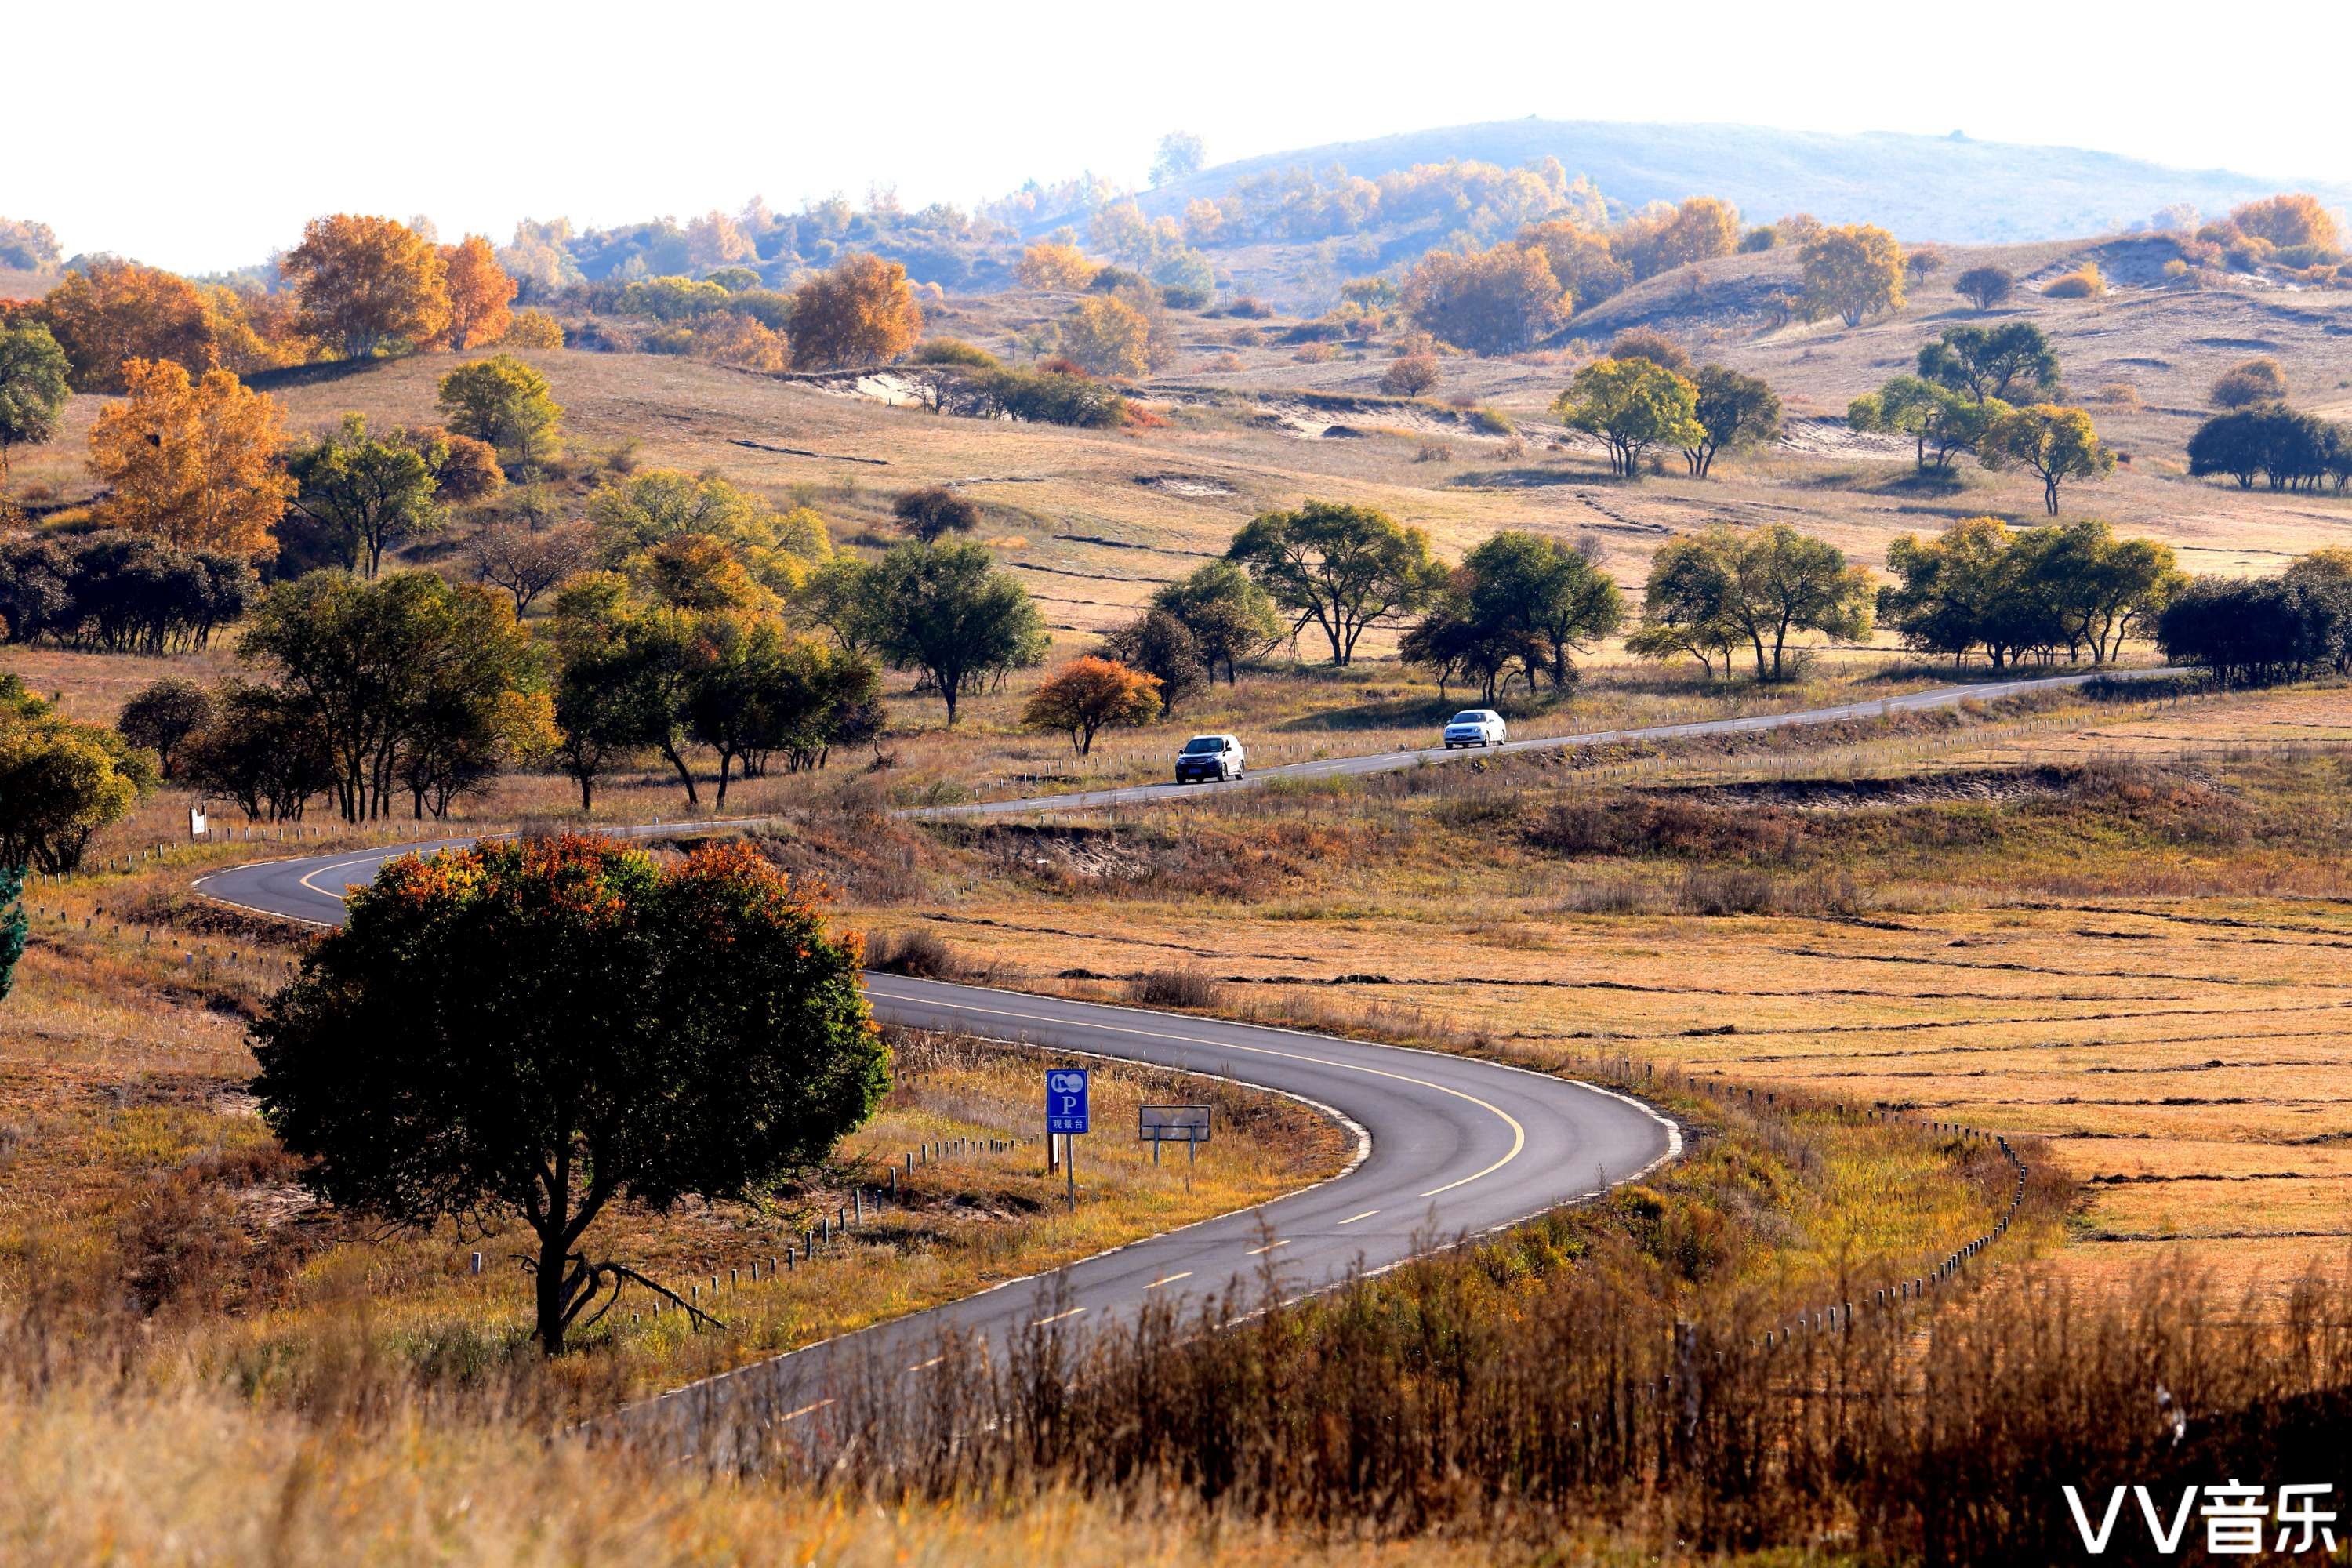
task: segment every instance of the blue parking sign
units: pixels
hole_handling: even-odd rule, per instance
[[[1046,1072],[1046,1131],[1052,1134],[1088,1133],[1088,1070],[1076,1068],[1053,1068]]]

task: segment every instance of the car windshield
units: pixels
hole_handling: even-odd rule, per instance
[[[1456,714],[1451,722],[1457,724],[1474,724],[1483,722],[1487,715],[1482,710],[1465,710]]]
[[[1189,741],[1184,748],[1184,754],[1215,753],[1224,749],[1221,736],[1198,736]]]

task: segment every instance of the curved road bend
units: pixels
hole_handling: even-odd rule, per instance
[[[635,1407],[633,1417],[685,1440],[748,1421],[803,1421],[821,1431],[835,1369],[880,1367],[919,1375],[943,1330],[982,1335],[1000,1352],[1045,1317],[1076,1330],[1128,1320],[1163,1291],[1207,1293],[1271,1266],[1287,1290],[1300,1293],[1334,1283],[1357,1265],[1377,1269],[1409,1257],[1416,1237],[1479,1234],[1593,1194],[1674,1156],[1681,1143],[1672,1124],[1635,1103],[1582,1085],[1473,1059],[1214,1020],[873,974],[866,990],[877,1018],[900,1025],[945,1027],[1084,1055],[1131,1059],[1222,1076],[1301,1098],[1343,1116],[1359,1134],[1358,1160],[1342,1175],[1249,1211],[1213,1219],[700,1383]],[[395,855],[467,844],[464,837],[233,868],[198,879],[206,896],[254,910],[318,924],[340,923],[344,894]],[[1839,708],[1512,742],[1505,752],[1634,739],[1741,732],[1927,709],[2092,679],[2074,674],[1938,689]],[[1165,785],[949,808],[919,815],[991,813],[1169,799],[1185,792]],[[1272,777],[1374,773],[1454,756],[1442,749],[1321,761],[1255,773],[1238,788]],[[1080,1146],[1080,1172],[1095,1149],[1133,1154],[1118,1127]],[[653,836],[696,826],[675,824],[621,830]]]
[[[1406,1259],[1421,1239],[1487,1233],[1645,1172],[1680,1151],[1673,1124],[1635,1102],[1588,1086],[1475,1059],[1184,1016],[876,974],[866,979],[875,1016],[887,1023],[973,1033],[1086,1056],[1124,1058],[1223,1077],[1303,1099],[1344,1118],[1357,1136],[1356,1158],[1341,1175],[1251,1210],[1223,1215],[691,1385],[631,1409],[626,1419],[687,1448],[707,1435],[792,1419],[821,1439],[831,1374],[880,1367],[894,1375],[926,1372],[944,1331],[977,1335],[1000,1355],[1040,1321],[1078,1331],[1133,1319],[1149,1302],[1213,1293],[1270,1267],[1287,1295],[1337,1284],[1353,1268],[1379,1269]],[[470,842],[463,838],[237,867],[198,880],[206,896],[249,909],[322,924],[340,922],[345,888],[372,880],[379,865],[398,854]],[[1102,1125],[1077,1148],[1080,1185],[1091,1159],[1136,1157],[1130,1129]]]
[[[1931,689],[1891,698],[1778,714],[1761,714],[1662,726],[1576,733],[1512,742],[1493,748],[1408,750],[1324,759],[1255,771],[1231,784],[1180,785],[1173,783],[914,809],[901,815],[920,818],[997,816],[1044,810],[1102,807],[1174,799],[1206,790],[1249,788],[1276,778],[1307,779],[1371,774],[1481,755],[1500,755],[1601,744],[1754,732],[1873,718],[1951,707],[1970,700],[1994,700],[2033,690],[2077,686],[2099,679],[2133,680],[2189,673],[2174,666],[2135,669],[2084,671]]]

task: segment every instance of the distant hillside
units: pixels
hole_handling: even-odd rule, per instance
[[[1151,215],[1180,213],[1188,199],[1223,195],[1238,179],[1278,170],[1340,164],[1353,175],[1370,177],[1417,164],[1465,158],[1512,167],[1554,157],[1571,174],[1588,174],[1611,201],[1631,206],[1705,193],[1730,200],[1756,223],[1801,210],[1832,223],[1871,221],[1909,240],[2006,243],[2114,232],[2175,203],[2189,203],[2212,216],[2244,200],[2284,189],[2309,190],[2333,206],[2352,206],[2352,186],[2278,175],[2184,170],[2095,151],[1893,133],[1825,134],[1735,125],[1620,123],[1528,119],[1423,131],[1362,142],[1331,143],[1221,164],[1147,194],[1139,201]]]

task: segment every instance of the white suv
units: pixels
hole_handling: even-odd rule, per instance
[[[1446,748],[1473,745],[1492,746],[1503,743],[1507,738],[1507,723],[1498,713],[1490,710],[1467,710],[1457,713],[1445,726],[1443,738]]]
[[[1189,740],[1175,760],[1175,782],[1180,784],[1195,782],[1240,780],[1244,775],[1245,758],[1243,746],[1235,736],[1229,734],[1197,735]]]

